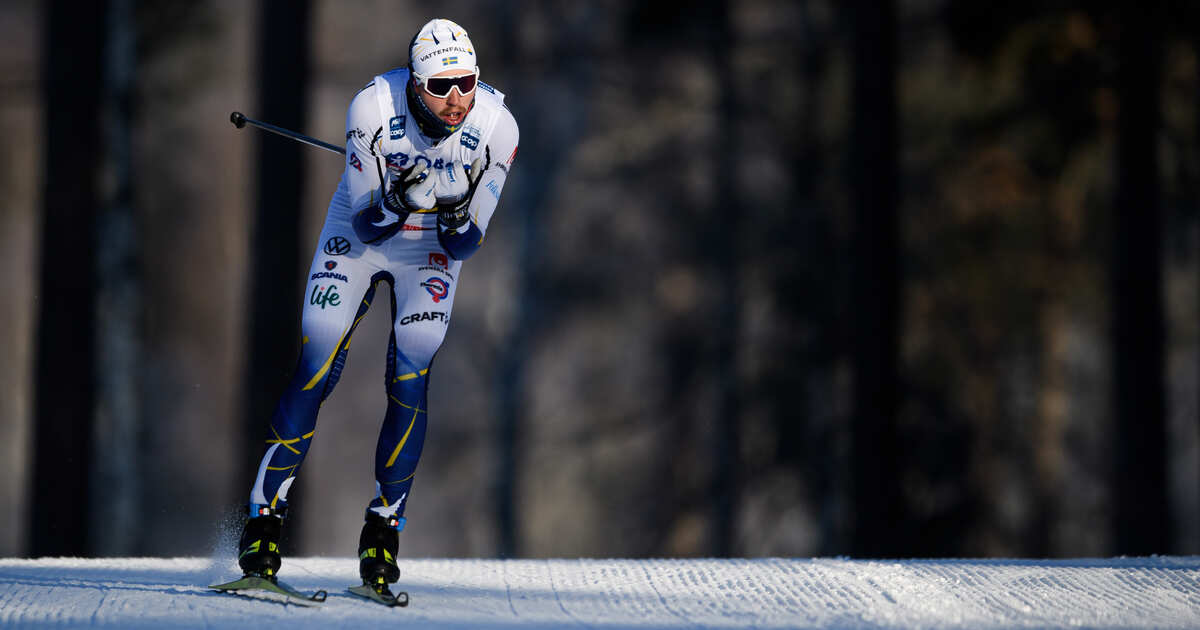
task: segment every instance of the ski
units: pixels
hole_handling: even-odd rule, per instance
[[[361,585],[347,588],[350,593],[389,607],[406,607],[410,601],[407,593],[403,591],[393,594],[388,587],[386,583],[381,582],[374,585],[365,583]]]
[[[223,593],[229,593],[288,604],[294,604],[304,606],[317,606],[325,601],[327,594],[325,590],[319,590],[310,595],[298,591],[278,582],[263,577],[252,575],[248,575],[228,583],[211,585],[207,588]]]

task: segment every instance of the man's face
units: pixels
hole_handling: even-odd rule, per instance
[[[446,124],[454,126],[461,124],[471,107],[475,96],[474,90],[464,96],[457,87],[450,90],[449,94],[444,97],[438,97],[434,96],[422,86],[418,86],[417,91],[426,106]],[[438,73],[433,77],[454,77],[472,74],[459,69],[452,69]]]

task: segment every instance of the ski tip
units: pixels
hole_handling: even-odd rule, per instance
[[[310,595],[274,581],[255,576],[244,576],[243,578],[228,583],[209,585],[210,589],[218,592],[269,600],[285,604],[293,604],[305,606],[311,606],[325,602],[328,593],[321,589]]]

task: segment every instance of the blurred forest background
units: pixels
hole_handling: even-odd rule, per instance
[[[485,80],[504,92],[521,129],[521,148],[485,246],[464,268],[454,318],[431,379],[429,436],[409,507],[402,556],[1082,556],[1200,552],[1200,5],[1194,2],[712,0],[700,3],[450,0],[431,6],[387,1],[6,0],[0,7],[1,260],[11,271],[0,336],[0,555],[206,555],[245,501],[268,415],[296,360],[304,272],[343,163],[334,155],[227,122],[232,109],[339,144],[349,99],[376,74],[405,63],[409,37],[431,17],[454,18],[472,34]],[[351,555],[371,490],[374,443],[385,405],[383,378],[389,313],[377,307],[361,326],[339,387],[323,409],[287,524],[291,554]]]

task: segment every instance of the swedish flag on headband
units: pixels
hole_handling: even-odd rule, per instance
[[[453,65],[458,63],[458,56],[450,56],[442,59],[442,65],[444,66]]]

